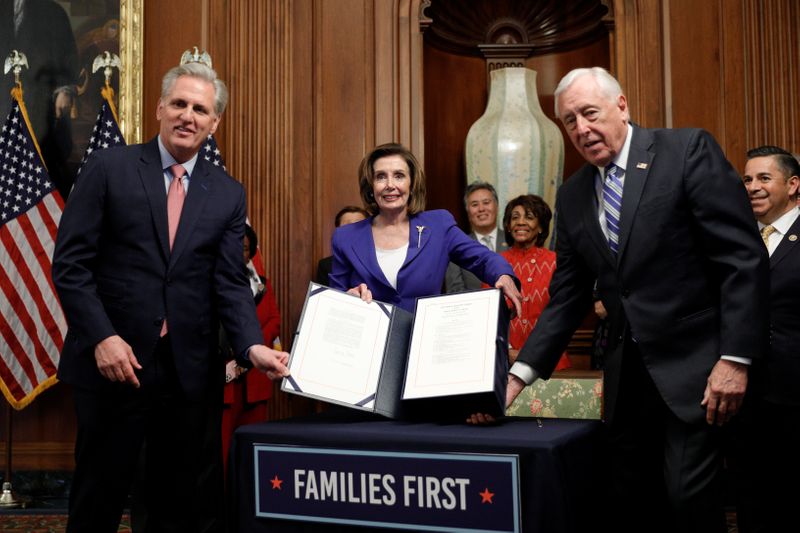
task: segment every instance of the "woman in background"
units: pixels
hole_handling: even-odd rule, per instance
[[[534,195],[522,195],[511,200],[506,206],[503,219],[506,241],[512,247],[501,253],[511,265],[515,274],[521,283],[522,312],[510,322],[509,340],[511,347],[509,352],[512,363],[534,327],[541,313],[549,300],[548,288],[556,265],[556,254],[543,246],[549,234],[549,228],[552,217],[551,209],[541,197]],[[555,370],[560,370],[571,366],[565,351]]]
[[[373,298],[413,312],[416,298],[440,294],[449,260],[470,271],[483,281],[502,290],[519,313],[520,299],[511,268],[505,260],[462,232],[449,212],[442,210],[425,211],[425,175],[413,154],[402,145],[391,143],[376,147],[361,162],[359,174],[360,195],[371,218],[341,227],[335,231],[332,242],[333,264],[329,278],[331,287],[347,291],[369,302]]]
[[[224,403],[222,422],[222,447],[225,469],[227,473],[227,459],[231,438],[235,429],[242,425],[265,421],[268,417],[267,401],[272,395],[272,382],[264,373],[257,370],[248,370],[237,365],[223,328],[220,328],[220,349],[226,361],[225,372]],[[264,344],[268,346],[279,345],[280,316],[272,287],[268,279],[258,274],[252,258],[256,255],[258,243],[256,233],[250,225],[246,225],[243,252],[243,267],[246,271],[256,305],[257,314],[264,337]]]

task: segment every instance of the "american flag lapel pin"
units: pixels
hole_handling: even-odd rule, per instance
[[[648,166],[648,164],[643,162],[639,162],[636,166],[637,169],[646,169]]]

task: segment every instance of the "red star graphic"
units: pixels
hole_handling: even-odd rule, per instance
[[[489,491],[488,486],[484,491],[479,493],[482,499],[482,500],[481,504],[486,503],[492,504],[493,503],[492,498],[493,498],[495,494]]]
[[[275,490],[282,490],[281,486],[283,482],[283,480],[279,479],[277,475],[277,473],[274,478],[269,481],[272,483],[272,489]]]

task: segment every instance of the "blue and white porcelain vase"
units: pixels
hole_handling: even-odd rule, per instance
[[[484,113],[471,127],[466,138],[466,170],[468,183],[478,180],[491,183],[497,190],[499,202],[499,217],[501,218],[508,201],[522,194],[535,194],[541,196],[551,208],[555,207],[556,192],[563,179],[564,144],[562,135],[557,125],[545,115],[541,108],[536,87],[536,72],[526,68],[503,68],[492,71],[488,105]]]

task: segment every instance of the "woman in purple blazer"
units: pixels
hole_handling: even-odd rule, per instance
[[[425,204],[425,176],[414,155],[402,145],[391,143],[376,147],[362,160],[359,171],[360,194],[365,207],[372,216],[365,220],[337,228],[333,237],[333,265],[329,278],[331,286],[358,296],[369,302],[373,298],[413,312],[416,298],[440,294],[448,262],[453,262],[470,271],[483,281],[502,290],[519,312],[520,298],[512,269],[506,260],[469,237],[459,229],[452,215],[444,210],[423,211]]]

